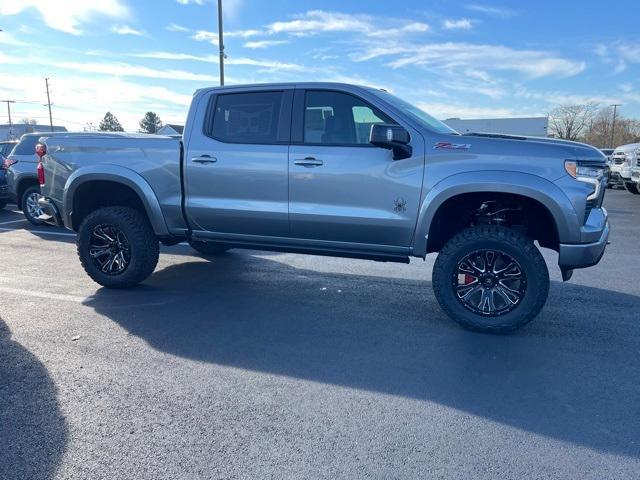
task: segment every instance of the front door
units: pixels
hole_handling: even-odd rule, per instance
[[[202,101],[207,103],[200,113],[200,118],[204,118],[204,129],[193,129],[185,156],[185,166],[187,198],[186,209],[189,222],[197,236],[221,237],[236,233],[240,241],[243,235],[260,236],[287,236],[289,232],[288,215],[288,151],[292,90],[269,91],[235,92],[214,95]]]
[[[403,160],[394,161],[391,151],[372,146],[369,142],[370,126],[375,123],[397,123],[393,119],[365,101],[351,94],[327,90],[308,90],[304,93],[298,92],[296,107],[304,109],[303,113],[293,116],[302,120],[302,137],[297,144],[292,144],[289,154],[289,212],[292,237],[350,244],[352,248],[369,249],[378,245],[402,247],[409,247],[414,233],[420,201],[424,164],[424,141],[418,132],[410,130],[413,156]]]

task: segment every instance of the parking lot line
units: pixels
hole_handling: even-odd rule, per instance
[[[56,300],[68,301],[76,303],[82,303],[87,300],[87,297],[76,296],[72,295],[62,294],[57,294],[46,292],[42,292],[25,289],[20,289],[8,287],[0,286],[0,292],[15,295],[19,295]]]
[[[0,225],[6,225],[14,223],[23,222],[27,221],[27,220],[23,218],[21,219],[10,221],[4,222],[0,222]]]
[[[19,229],[11,228],[0,228],[0,231],[21,231],[39,234],[50,235],[69,236],[74,237],[77,235],[74,233],[58,232],[54,231],[36,230]]]

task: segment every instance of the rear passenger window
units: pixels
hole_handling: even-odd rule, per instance
[[[30,135],[26,136],[23,136],[21,140],[15,148],[13,154],[18,155],[31,155],[31,154],[35,155],[35,147],[40,137],[35,135]]]
[[[254,92],[252,93],[224,94],[217,97],[212,127],[210,133],[213,138],[226,142],[233,143],[269,144],[278,142],[278,126],[283,96],[283,92]]]

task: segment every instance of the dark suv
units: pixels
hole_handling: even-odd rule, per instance
[[[0,144],[0,209],[5,207],[9,200],[9,192],[6,177],[6,169],[9,164],[5,163],[6,158],[13,149],[17,143],[17,141],[2,141]]]

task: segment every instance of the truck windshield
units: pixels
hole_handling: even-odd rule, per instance
[[[459,135],[460,134],[444,123],[417,107],[383,90],[370,90],[374,94],[411,117],[426,127],[438,133],[447,134],[455,134]]]

